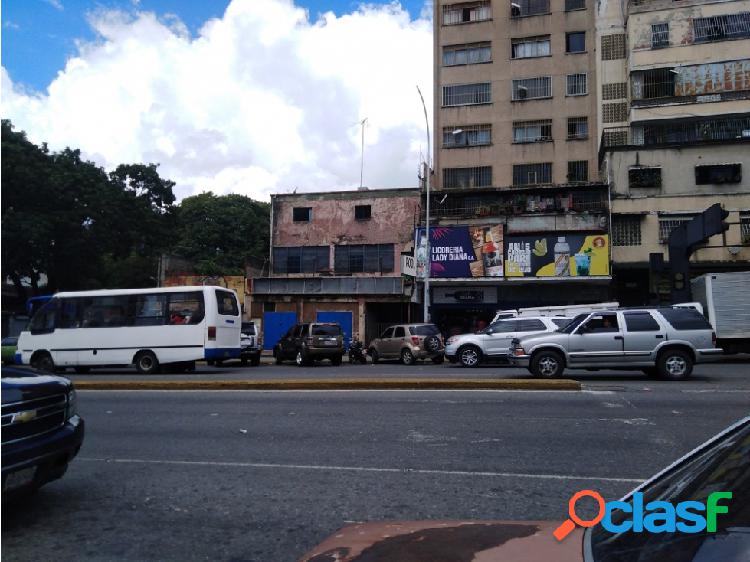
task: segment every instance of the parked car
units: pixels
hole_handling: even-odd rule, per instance
[[[4,367],[1,372],[2,390],[2,501],[19,497],[63,476],[71,460],[78,454],[84,438],[84,422],[77,412],[77,401],[73,383],[65,378],[34,370],[15,367]]]
[[[273,354],[277,364],[281,364],[285,360],[294,360],[298,366],[305,366],[313,364],[315,360],[329,359],[334,366],[341,365],[344,352],[343,332],[340,325],[336,323],[303,323],[294,325],[280,340],[273,349]]]
[[[528,368],[535,377],[552,378],[561,376],[565,368],[641,370],[647,374],[673,380],[685,379],[690,376],[694,364],[706,361],[723,352],[715,346],[716,336],[707,320],[696,310],[689,308],[661,308],[657,309],[626,309],[581,314],[557,332],[526,336],[514,340],[512,352],[512,364]]]
[[[377,363],[381,360],[399,360],[406,365],[410,365],[419,360],[430,360],[437,365],[444,361],[444,346],[442,337],[438,328],[433,324],[420,324],[405,324],[388,327],[378,338],[371,341],[368,347],[368,353],[372,359],[373,363]]]
[[[261,352],[261,348],[255,324],[254,322],[242,322],[240,338],[241,350],[241,364],[246,365],[249,361],[252,366],[257,366],[260,364]]]
[[[7,337],[0,340],[1,350],[2,348],[1,354],[2,364],[7,365],[11,365],[15,363],[15,356],[17,349],[17,345],[18,337]]]
[[[496,320],[485,329],[479,332],[454,336],[450,337],[446,343],[445,356],[452,363],[460,362],[464,367],[476,367],[486,361],[492,361],[509,362],[511,343],[513,339],[521,336],[555,331],[570,322],[572,318],[558,317],[530,317],[528,318],[512,318]]]
[[[368,523],[355,523],[338,530],[299,560],[309,562],[327,560],[349,562],[366,559],[371,562],[389,562],[393,560],[434,560],[437,553],[456,553],[455,560],[479,559],[490,562],[550,561],[563,562],[746,562],[750,551],[747,502],[750,488],[750,418],[749,416],[706,442],[642,484],[620,500],[627,508],[613,509],[609,519],[618,524],[625,523],[624,530],[618,532],[608,531],[601,522],[587,529],[577,527],[561,542],[553,535],[561,521],[438,521],[380,521]],[[710,496],[718,491],[732,492],[732,499],[725,498],[720,509],[715,511],[715,528],[708,532],[678,532],[681,524],[693,526],[692,521],[707,523],[708,514],[697,508],[694,520],[680,514],[680,507],[670,509],[675,518],[684,518],[673,531],[639,532],[626,527],[636,518],[634,505],[639,504],[642,521],[644,506],[649,510],[652,502],[657,502],[659,507],[652,507],[660,525],[669,511],[664,506],[679,506],[683,501],[704,507],[711,503]],[[561,514],[568,511],[568,501],[559,507]],[[596,482],[591,481],[589,491],[597,490]]]

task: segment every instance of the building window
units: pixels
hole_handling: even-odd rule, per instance
[[[625,34],[612,34],[608,35],[602,36],[601,41],[602,60],[618,60],[626,58],[625,39]]]
[[[548,56],[551,54],[550,43],[550,36],[542,36],[529,38],[515,39],[511,39],[511,59],[530,58]]]
[[[746,38],[750,37],[750,12],[740,12],[740,13],[702,18],[696,18],[692,20],[694,41],[695,43],[719,41],[740,38]]]
[[[512,80],[512,101],[521,101],[531,99],[535,99],[548,98],[552,96],[551,87],[551,77],[540,77],[516,80]]]
[[[612,246],[637,246],[641,245],[641,217],[628,215],[613,215],[612,218],[611,230]]]
[[[652,24],[651,44],[653,49],[665,47],[669,46],[669,23],[661,23],[659,24]]]
[[[487,83],[467,84],[461,85],[443,86],[443,107],[483,104],[491,103],[491,83]]]
[[[586,51],[585,38],[585,32],[570,32],[566,34],[566,53],[582,53]]]
[[[273,269],[274,273],[286,274],[291,273],[315,273],[329,270],[329,246],[311,246],[309,247],[274,247],[273,252]]]
[[[610,103],[602,104],[602,118],[604,123],[622,122],[627,120],[627,114],[628,110],[627,106],[627,102],[617,102],[615,103]]]
[[[634,100],[659,98],[675,96],[675,85],[676,71],[671,68],[660,68],[650,70],[633,72],[631,76],[632,92],[632,96]]]
[[[750,244],[750,211],[744,211],[740,213],[740,222],[741,244]]]
[[[738,163],[734,164],[702,165],[695,166],[695,177],[696,185],[722,184],[733,183],[740,183],[742,179],[741,164]]]
[[[443,171],[443,180],[444,188],[488,187],[492,185],[492,166],[483,166],[481,167],[451,168],[445,168]]]
[[[483,21],[491,19],[491,13],[490,0],[484,1],[443,5],[443,25],[453,25]]]
[[[477,146],[486,146],[491,144],[491,134],[492,128],[490,124],[484,124],[480,125],[470,125],[447,127],[443,127],[443,148],[453,148]]]
[[[394,244],[374,244],[372,245],[339,245],[335,247],[335,257],[334,268],[336,274],[367,273],[389,273],[394,271]]]
[[[659,244],[667,244],[669,240],[670,235],[674,229],[683,224],[690,221],[694,218],[694,215],[674,216],[676,215],[659,216]]]
[[[627,98],[627,85],[626,81],[621,83],[611,83],[602,85],[602,99],[606,100],[621,99]]]
[[[293,207],[293,222],[311,222],[312,209],[309,207]]]
[[[587,117],[569,117],[567,123],[567,140],[579,140],[588,138],[588,124]]]
[[[665,144],[687,144],[704,141],[714,141],[750,138],[750,117],[731,117],[722,119],[709,119],[689,121],[662,123],[641,126],[639,136],[640,142],[632,144],[650,145]]]
[[[371,205],[355,205],[355,220],[365,221],[371,219]]]
[[[533,164],[513,165],[513,185],[518,186],[548,184],[552,182],[552,163],[537,163]]]
[[[578,10],[586,8],[585,0],[565,0],[565,11],[571,11]]]
[[[661,188],[662,184],[661,167],[635,167],[628,170],[628,180],[630,189],[637,188]]]
[[[588,181],[588,161],[568,161],[568,168],[567,181],[570,183],[580,183]]]
[[[513,122],[513,143],[527,143],[552,141],[552,119],[546,119],[544,120]]]
[[[443,65],[448,66],[465,65],[491,62],[491,44],[487,42],[462,45],[456,45],[443,47]]]
[[[510,4],[511,10],[511,18],[517,18],[550,13],[550,9],[549,0],[511,0]]]
[[[569,96],[587,95],[587,76],[584,72],[583,74],[575,74],[567,75],[567,82],[566,95]]]

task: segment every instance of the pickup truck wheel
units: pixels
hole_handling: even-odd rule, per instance
[[[460,349],[458,353],[459,361],[463,367],[476,367],[481,364],[482,358],[482,352],[478,347],[471,345],[470,346],[466,346]]]
[[[692,359],[688,353],[679,349],[663,351],[657,359],[657,366],[659,375],[663,378],[670,380],[683,380],[689,377],[693,368],[693,363]]]
[[[403,349],[401,353],[401,362],[405,365],[413,365],[415,362],[415,358],[411,350],[407,349]]]
[[[548,379],[560,377],[564,370],[564,360],[560,353],[553,351],[542,351],[534,355],[531,364],[531,370],[534,375],[539,378],[544,378]]]
[[[141,374],[153,374],[159,372],[159,363],[155,354],[151,351],[140,351],[135,357],[134,361],[137,372]]]
[[[373,348],[371,348],[368,353],[370,355],[373,364],[378,364],[380,359],[379,358],[379,354],[377,350]]]

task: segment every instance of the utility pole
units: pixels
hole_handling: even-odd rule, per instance
[[[430,232],[430,178],[431,174],[430,157],[431,152],[430,147],[430,138],[429,123],[424,98],[417,84],[417,88],[422,104],[425,118],[427,142],[427,151],[425,167],[426,187],[426,226],[425,231],[427,256],[426,265],[424,271],[424,299],[423,322],[430,322],[430,315],[429,311],[430,303],[430,289],[429,285],[431,272],[431,255]]]
[[[364,136],[365,124],[368,118],[364,118],[360,123],[361,127],[361,164],[360,185],[360,189],[363,189],[363,175],[364,153]]]

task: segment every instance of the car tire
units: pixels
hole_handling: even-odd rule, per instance
[[[336,356],[338,357],[333,357],[331,360],[331,362],[333,366],[341,366],[342,364],[342,357],[340,356]]]
[[[403,349],[401,353],[401,360],[402,364],[407,365],[412,365],[416,362],[414,355],[411,350],[407,349]]]
[[[558,352],[550,350],[548,351],[544,350],[535,354],[532,359],[530,367],[532,373],[535,377],[549,379],[557,378],[561,376],[565,368],[563,356]]]
[[[50,372],[51,373],[55,371],[55,365],[51,355],[47,351],[37,353],[31,360],[31,366],[36,369],[42,371]]]
[[[459,349],[457,354],[460,364],[464,367],[473,368],[481,364],[482,360],[482,351],[477,347],[470,344]]]
[[[659,376],[664,379],[671,380],[684,380],[688,378],[692,372],[693,368],[693,361],[688,352],[680,349],[667,349],[660,354],[657,359],[657,367]]]
[[[440,340],[437,336],[433,335],[426,338],[423,343],[424,349],[429,353],[433,353],[439,350],[441,345]]]
[[[374,364],[378,364],[380,360],[378,351],[374,348],[369,350],[369,354],[372,360],[373,365]]]
[[[303,350],[298,350],[295,357],[295,362],[298,367],[303,367],[309,365],[309,360]]]
[[[156,355],[151,351],[142,351],[135,355],[134,361],[136,369],[139,374],[154,374],[158,372],[160,367]]]
[[[445,359],[443,355],[440,355],[432,358],[432,363],[435,364],[443,364]]]
[[[73,369],[76,374],[87,374],[89,373],[91,369],[90,367],[81,366],[77,366]]]
[[[260,361],[261,359],[260,355],[259,355],[252,357],[250,363],[251,366],[256,366],[256,367],[260,365]]]

